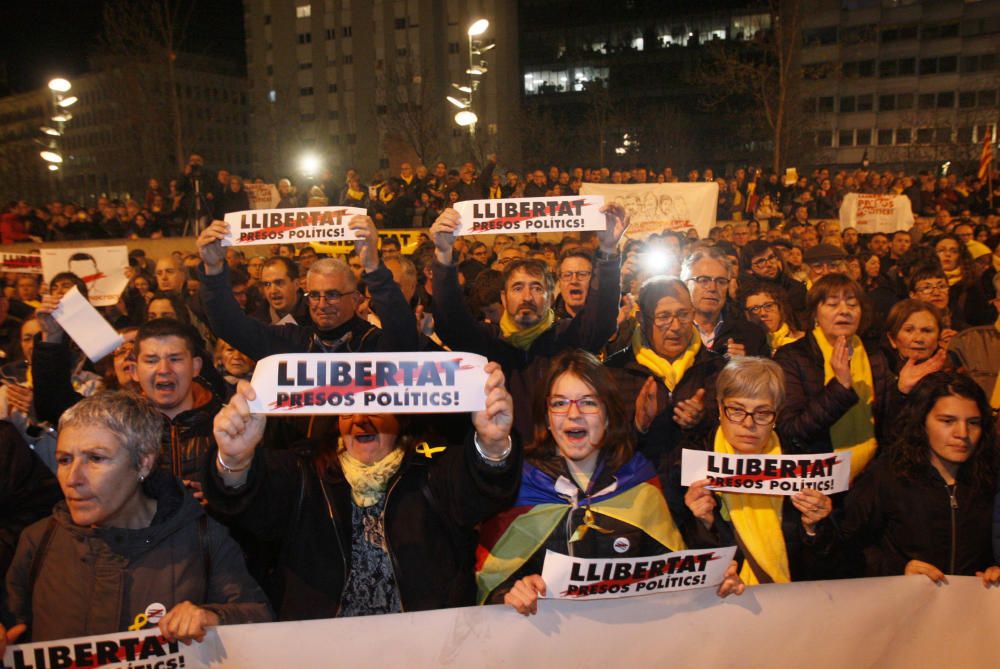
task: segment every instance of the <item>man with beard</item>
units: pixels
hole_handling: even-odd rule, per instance
[[[605,209],[606,229],[598,233],[600,248],[596,255],[597,285],[589,291],[585,304],[574,317],[558,319],[551,307],[555,284],[543,260],[516,259],[503,266],[504,289],[501,294],[503,312],[499,325],[478,322],[466,307],[458,280],[453,253],[455,238],[454,231],[460,223],[460,215],[453,209],[446,209],[435,222],[430,231],[435,247],[436,258],[432,265],[436,333],[445,345],[453,349],[477,353],[501,364],[515,403],[515,427],[523,437],[530,438],[532,431],[532,404],[535,393],[553,358],[566,349],[580,348],[597,353],[615,331],[620,277],[617,243],[629,223],[624,208],[609,204]]]

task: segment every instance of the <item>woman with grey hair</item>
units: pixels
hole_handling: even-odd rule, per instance
[[[831,499],[819,491],[807,489],[788,497],[746,493],[714,492],[708,488],[709,479],[698,480],[685,490],[680,483],[680,457],[669,473],[666,492],[671,511],[689,547],[708,547],[737,545],[741,579],[749,585],[806,580],[823,576],[806,547],[815,535],[816,524],[832,512]],[[739,357],[729,362],[718,376],[715,385],[719,427],[684,442],[683,448],[730,454],[781,455],[782,447],[774,428],[776,417],[785,400],[784,373],[777,363],[765,358]]]
[[[33,642],[134,630],[157,626],[167,641],[203,640],[207,628],[215,625],[271,621],[271,614],[264,594],[246,570],[241,551],[222,526],[212,521],[179,481],[156,466],[163,418],[140,396],[120,391],[95,394],[65,411],[58,426],[57,477],[65,499],[56,505],[51,516],[24,530],[7,577],[7,607],[0,612],[0,653],[27,630]]]

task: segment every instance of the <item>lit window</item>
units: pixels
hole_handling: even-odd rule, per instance
[[[309,18],[311,15],[311,5],[304,5],[296,7],[296,18]]]
[[[268,98],[269,102],[273,103],[276,102],[276,91],[272,89],[268,93]]]

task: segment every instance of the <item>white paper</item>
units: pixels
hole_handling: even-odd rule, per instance
[[[58,273],[69,271],[81,278],[87,286],[89,302],[95,306],[110,306],[116,304],[128,283],[126,272],[128,265],[128,249],[125,245],[114,246],[47,249],[42,249],[41,257],[44,280],[49,284]]]
[[[228,213],[224,216],[231,229],[229,235],[221,241],[223,246],[236,246],[287,243],[331,242],[357,239],[355,232],[348,227],[347,223],[355,215],[367,216],[367,209],[355,207],[307,207],[287,209],[260,209]]]
[[[714,491],[789,496],[807,488],[815,489],[825,494],[841,493],[849,488],[851,452],[846,450],[834,453],[789,455],[765,455],[723,454],[710,451],[683,449],[681,484],[687,486],[696,481],[708,478],[713,482],[707,488]]]
[[[82,295],[75,285],[60,301],[59,305],[52,313],[55,320],[77,344],[92,362],[96,362],[115,350],[125,341]]]
[[[546,585],[546,598],[586,600],[636,596],[718,586],[735,555],[736,546],[719,548],[686,550],[650,557],[591,559],[571,557],[547,549],[541,576]]]
[[[575,232],[589,230],[604,230],[607,226],[605,215],[599,211],[604,204],[603,195],[585,196],[557,196],[545,197],[471,200],[456,202],[453,208],[460,214],[461,222],[454,234],[458,236],[489,234],[515,234],[557,232]]]
[[[485,407],[486,358],[471,353],[442,351],[415,353],[313,353],[272,355],[257,362],[251,382],[257,397],[249,406],[253,413],[284,416],[359,413],[449,413],[479,411]]]

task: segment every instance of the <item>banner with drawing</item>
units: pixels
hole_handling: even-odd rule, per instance
[[[122,292],[129,282],[126,273],[128,266],[128,248],[123,245],[119,246],[84,247],[77,249],[67,248],[41,249],[42,270],[45,282],[50,284],[56,275],[63,272],[71,272],[81,278],[87,285],[89,302],[95,306],[110,306],[117,303]]]
[[[584,183],[580,191],[580,195],[602,195],[607,203],[620,204],[631,218],[629,227],[624,234],[628,237],[644,239],[650,235],[667,230],[675,230],[683,233],[692,228],[696,230],[700,238],[706,238],[711,228],[716,225],[718,197],[718,183],[709,182],[705,183],[621,184],[602,184]]]

